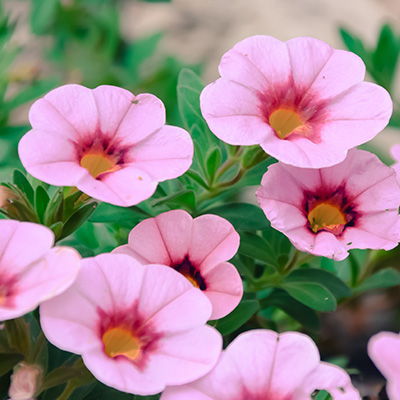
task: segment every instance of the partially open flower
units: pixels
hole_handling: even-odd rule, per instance
[[[223,56],[219,68],[221,78],[206,87],[200,96],[202,112],[212,132],[223,141],[235,145],[259,145],[270,155],[287,164],[308,168],[319,168],[334,165],[344,160],[348,150],[370,140],[388,124],[392,111],[392,102],[386,90],[372,83],[364,82],[365,67],[361,59],[354,54],[343,50],[335,50],[325,43],[316,39],[303,37],[291,39],[285,43],[272,37],[259,35],[248,38],[238,43]]]
[[[239,335],[227,348],[222,354],[217,365],[209,374],[195,382],[183,386],[167,388],[161,396],[161,400],[278,400],[301,400],[310,399],[315,390],[327,390],[334,400],[360,400],[361,398],[357,390],[352,386],[350,378],[347,373],[338,367],[321,361],[317,347],[309,337],[303,334],[295,332],[288,332],[281,334],[267,330],[252,330]]]
[[[32,399],[38,388],[42,374],[42,368],[37,365],[31,365],[24,363],[20,363],[15,369],[11,377],[11,384],[9,390],[10,400],[28,400]]]
[[[284,233],[299,250],[341,261],[348,256],[348,250],[354,248],[366,249],[365,248],[390,250],[395,247],[400,239],[400,219],[398,212],[400,201],[400,188],[393,170],[385,165],[374,155],[368,152],[352,149],[344,162],[334,166],[320,169],[302,169],[280,163],[270,166],[262,179],[261,188],[256,192],[261,207],[274,228]]]
[[[386,390],[389,398],[389,400],[400,400],[400,335],[392,332],[381,332],[373,336],[372,336],[368,344],[368,354],[377,367],[387,380]]]
[[[210,300],[213,308],[211,319],[218,319],[230,313],[239,303],[243,293],[243,285],[239,274],[235,267],[226,261],[234,256],[239,246],[239,235],[228,221],[216,215],[203,215],[194,219],[186,212],[182,210],[173,210],[143,221],[136,226],[129,234],[129,244],[115,249],[114,252],[125,253],[133,257],[144,265],[154,263],[170,266],[183,275],[196,287],[200,289]]]
[[[54,234],[49,228],[33,223],[10,220],[0,220],[0,321],[17,318],[35,309],[40,303],[57,295],[65,290],[71,285],[79,271],[80,265],[80,257],[76,250],[66,247],[52,247],[54,242]]]
[[[97,379],[105,384],[122,391],[142,395],[154,394],[163,390],[166,385],[178,385],[192,381],[206,374],[216,363],[221,351],[222,337],[215,329],[205,324],[211,313],[211,306],[207,298],[178,273],[169,267],[158,265],[150,265],[145,268],[132,258],[123,254],[105,254],[92,258],[87,258],[82,261],[81,273],[71,288],[58,297],[42,304],[40,308],[41,326],[48,340],[61,349],[82,355],[84,363]]]
[[[137,96],[121,88],[110,86],[101,86],[93,90],[77,85],[65,85],[50,92],[42,99],[35,102],[31,109],[29,116],[33,129],[22,138],[19,145],[19,155],[24,166],[31,175],[45,182],[59,186],[75,186],[83,192],[99,200],[122,206],[131,206],[149,198],[155,190],[158,182],[174,178],[183,174],[191,165],[193,153],[193,145],[189,134],[181,128],[165,125],[165,111],[163,103],[156,97],[150,94],[141,94]]]

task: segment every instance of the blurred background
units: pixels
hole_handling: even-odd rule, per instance
[[[169,1],[100,0],[0,0],[0,181],[10,181],[14,168],[21,168],[16,149],[20,137],[29,130],[28,111],[33,101],[55,87],[67,83],[78,83],[92,88],[102,84],[118,85],[135,93],[150,92],[161,98],[166,104],[168,123],[182,125],[178,111],[176,88],[179,71],[187,66],[200,75],[206,84],[219,77],[217,68],[221,56],[238,41],[254,34],[266,34],[284,40],[299,36],[312,36],[322,40],[337,48],[349,49],[362,57],[367,66],[368,79],[385,87],[391,94],[395,104],[393,117],[389,127],[365,147],[377,154],[388,164],[392,163],[390,148],[392,144],[400,142],[400,107],[400,75],[397,71],[400,46],[400,1],[392,0],[176,0]],[[377,395],[383,381],[366,356],[366,342],[371,335],[380,330],[399,330],[400,311],[399,286],[386,290],[380,289],[358,297],[349,303],[341,305],[335,314],[324,314],[319,346],[325,358],[336,358],[336,362],[363,372],[355,377],[362,394]],[[392,257],[391,263],[398,269],[400,260]]]

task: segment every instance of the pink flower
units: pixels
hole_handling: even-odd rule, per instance
[[[400,200],[400,190],[394,171],[385,165],[374,155],[368,152],[354,149],[350,151],[345,161],[337,165],[321,169],[302,169],[280,163],[270,166],[262,180],[261,187],[257,192],[258,201],[274,228],[284,233],[299,250],[341,261],[348,256],[348,250],[353,248],[390,249],[396,247],[400,238],[400,222],[398,211]]]
[[[235,267],[226,261],[233,257],[239,248],[239,235],[228,221],[216,215],[203,215],[194,219],[186,212],[182,210],[173,210],[141,222],[130,232],[128,245],[122,246],[113,251],[116,252],[129,254],[144,265],[154,263],[170,266],[182,274],[196,287],[203,291],[210,301],[213,308],[211,319],[218,319],[230,313],[238,304],[243,294],[243,285],[239,274]]]
[[[365,67],[361,59],[353,53],[332,48],[324,42],[311,38],[294,38],[285,43],[268,36],[252,36],[238,43],[223,56],[219,68],[222,77],[204,89],[200,98],[203,115],[213,133],[222,140],[233,145],[259,145],[270,155],[285,163],[299,167],[318,168],[334,165],[344,160],[348,150],[370,140],[387,125],[392,112],[392,102],[386,90],[372,83],[364,82]]]
[[[216,363],[221,351],[222,343],[221,335],[213,328],[205,324],[211,313],[211,306],[207,298],[178,273],[165,266],[151,265],[144,268],[131,257],[121,254],[105,254],[83,260],[81,272],[73,286],[63,294],[41,305],[40,310],[42,329],[48,340],[61,349],[81,355],[86,366],[98,380],[121,391],[142,395],[154,394],[163,390],[166,385],[180,385],[194,380],[206,374]]]
[[[28,172],[42,181],[59,186],[75,186],[85,193],[99,200],[122,206],[131,206],[148,198],[154,193],[158,182],[174,178],[183,174],[191,165],[193,153],[193,145],[189,134],[181,128],[165,125],[165,111],[163,103],[152,94],[141,94],[137,96],[121,88],[110,86],[101,86],[93,90],[77,85],[65,85],[50,92],[42,99],[35,102],[30,111],[29,117],[33,129],[22,138],[19,145],[19,153],[21,161]]]
[[[368,352],[369,356],[387,380],[387,386],[386,388],[388,396],[390,400],[400,400],[400,335],[392,332],[381,332],[373,336],[372,336],[368,344]]]
[[[37,365],[31,365],[23,363],[20,363],[16,368],[14,372],[11,377],[11,385],[9,391],[10,400],[31,400],[38,389],[42,375],[42,368]]]
[[[48,228],[37,224],[12,220],[0,220],[0,321],[17,318],[35,309],[41,302],[49,299],[61,293],[70,286],[79,272],[80,264],[80,256],[74,249],[66,247],[52,247],[54,243],[54,233]]]
[[[161,396],[161,400],[263,400],[267,399],[280,400],[303,400],[310,399],[312,393],[316,390],[328,390],[334,400],[361,400],[360,394],[353,387],[349,376],[341,368],[321,361],[317,347],[308,336],[295,332],[287,332],[279,335],[275,332],[267,330],[252,330],[238,336],[227,348],[222,354],[216,367],[207,375],[197,381],[184,386],[167,388]]]

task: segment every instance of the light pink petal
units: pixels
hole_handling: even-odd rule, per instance
[[[328,391],[334,400],[361,400],[361,397],[359,393],[353,386],[349,375],[342,369],[336,366],[327,363],[321,362],[317,368],[312,373],[307,376],[298,391],[304,395],[304,399],[309,399],[311,394],[316,390],[324,390]]]
[[[209,326],[201,326],[196,329],[165,337],[159,341],[159,348],[157,352],[153,354],[149,361],[148,370],[149,374],[156,376],[162,376],[166,385],[179,385],[191,382],[203,376],[211,370],[215,365],[221,353],[222,347],[222,337],[217,330]]]
[[[193,290],[193,285],[184,277],[172,268],[161,265],[154,265],[143,268],[144,274],[141,291],[141,300],[138,306],[138,312],[146,321],[150,320],[168,304],[171,303],[187,292]],[[199,307],[201,311],[201,315],[200,319],[206,321],[211,313],[211,307],[207,299],[201,300],[201,296],[199,302]],[[189,299],[191,294],[187,294]],[[165,318],[165,323],[169,322]],[[196,294],[192,296],[198,296]],[[161,314],[160,318],[163,318]]]
[[[348,252],[345,244],[340,241],[335,235],[329,232],[321,231],[316,235],[314,247],[311,253],[316,255],[323,256],[328,258],[332,258],[337,261],[343,260],[348,256]]]
[[[0,276],[2,271],[6,271],[13,274],[21,273],[27,266],[44,255],[52,246],[54,242],[54,234],[50,229],[41,225],[28,222],[21,222],[9,220],[0,220]]]
[[[115,137],[115,139],[125,144],[135,144],[144,139],[161,128],[165,123],[165,108],[161,100],[155,96],[150,94],[139,94],[132,99],[132,103],[128,111],[125,115],[118,128]]]
[[[322,140],[330,145],[334,145],[334,143],[345,144],[347,149],[357,146],[370,140],[378,134],[388,123],[392,113],[393,105],[390,96],[386,90],[379,86],[368,82],[361,82],[335,98],[328,104],[326,110],[329,115],[321,133]]]
[[[314,342],[307,336],[303,334],[295,332],[287,332],[280,335],[275,352],[273,369],[270,373],[270,382],[269,389],[270,393],[276,393],[283,398],[293,393],[303,382],[306,377],[318,366],[320,359],[318,350]]]
[[[141,256],[136,252],[128,245],[123,245],[117,247],[111,251],[111,254],[124,254],[128,255],[133,258],[140,263],[140,264],[145,265],[149,263],[150,262]]]
[[[260,71],[272,85],[278,82],[284,82],[290,77],[291,69],[289,55],[286,43],[283,42],[270,36],[261,35],[257,35],[245,39],[236,44],[233,49],[245,55]]]
[[[193,387],[189,385],[183,385],[185,386],[167,387],[161,395],[160,400],[185,400],[189,399],[194,400],[222,400],[222,397],[214,398],[216,397],[211,397],[197,390]]]
[[[220,79],[215,82],[207,86],[202,92],[200,98],[200,103],[203,115],[213,133],[220,139],[232,145],[252,145],[259,144],[269,135],[274,135],[273,129],[269,125],[263,118],[259,108],[260,102],[255,93],[250,90],[250,89],[224,79]]]
[[[154,218],[150,218],[141,222],[130,231],[129,238],[129,242],[128,246],[132,249],[132,251],[148,263],[154,263],[168,265],[172,266],[172,261],[165,243],[164,238],[156,219]]]
[[[286,140],[279,139],[276,135],[269,135],[261,144],[261,146],[265,152],[282,162],[288,164],[303,168],[320,168],[330,166],[339,163],[345,159],[347,152],[341,148],[337,149],[338,145],[334,145],[331,143],[328,145],[323,142],[319,143],[315,143],[305,138],[299,137],[293,138],[289,138]]]
[[[400,351],[400,334],[396,334],[392,332],[381,332],[373,336],[372,336],[368,344],[368,354],[378,368],[387,380],[387,392],[390,400],[400,400],[400,361],[399,357]]]
[[[239,235],[228,221],[218,216],[207,214],[196,218],[193,222],[192,235],[189,247],[189,260],[200,270],[202,274],[206,274],[208,270],[217,264],[228,260],[234,256],[238,250],[240,239]]]
[[[109,138],[113,137],[132,104],[135,97],[132,93],[124,89],[118,87],[105,85],[95,88],[92,92],[98,112],[98,127],[105,136]]]
[[[79,134],[71,124],[50,102],[43,98],[36,101],[32,106],[29,112],[29,120],[35,132],[44,132],[56,136],[60,136],[65,139],[68,139],[75,142],[79,139]]]
[[[147,175],[144,171],[133,166],[127,166],[116,171],[104,174],[100,179],[96,179],[91,176],[88,171],[84,169],[85,175],[76,184],[77,188],[85,193],[98,200],[125,207],[131,206],[137,204],[146,199],[152,196],[157,186],[157,182]]]
[[[212,306],[212,313],[210,317],[210,320],[219,319],[227,315],[236,308],[242,298],[243,292],[243,284],[237,269],[231,264],[226,262],[217,265],[206,273],[203,277],[207,285],[207,289],[203,292],[211,302]]]
[[[187,171],[192,163],[193,153],[193,143],[188,132],[181,128],[167,125],[163,127],[137,144],[129,151],[129,155],[134,161],[130,164],[137,168],[146,172],[149,176],[158,181],[175,178]]]
[[[186,211],[180,210],[171,210],[173,211],[166,212],[159,215],[155,218],[155,223],[157,224],[160,234],[161,235],[166,249],[171,262],[170,266],[181,263],[187,254],[192,233],[193,218]],[[131,240],[135,240],[132,233]],[[148,241],[152,241],[149,236]]]
[[[266,76],[265,77],[258,67],[258,66],[251,62],[247,55],[242,53],[236,49],[232,49],[223,55],[219,67],[219,72],[223,78],[234,82],[244,86],[247,88],[252,89],[256,92],[264,92],[268,90],[270,86]]]
[[[165,386],[164,377],[161,375],[149,375],[147,369],[142,372],[131,362],[123,357],[119,359],[113,359],[104,354],[103,345],[100,341],[95,348],[94,346],[82,355],[82,359],[87,367],[98,380],[107,385],[121,391],[142,395],[156,394],[163,390]]]
[[[343,235],[342,242],[348,244],[348,248],[361,248],[382,249],[389,250],[397,246],[400,239],[400,217],[396,209],[388,212],[382,211],[381,213],[373,214],[368,214],[360,217],[358,224],[354,227],[347,227]]]
[[[48,102],[65,118],[76,131],[78,136],[81,138],[87,137],[93,134],[98,125],[99,117],[97,106],[91,90],[80,85],[72,84],[68,84],[55,89],[48,93],[44,98]]]
[[[317,39],[307,37],[293,38],[286,43],[289,51],[294,81],[297,86],[308,88],[314,92],[319,98],[323,99],[332,97],[344,91],[363,80],[365,75],[365,66],[362,60],[355,54],[347,51],[339,50],[335,50],[325,43]]]
[[[18,150],[21,161],[27,171],[38,179],[42,180],[53,185],[62,186],[75,186],[82,177],[89,172],[79,164],[77,146],[71,141],[59,135],[42,131],[31,130],[23,136],[19,143]]]
[[[208,299],[199,289],[192,287],[187,291],[180,294],[175,298],[170,299],[171,295],[170,293],[166,296],[168,300],[163,307],[149,318],[145,323],[155,327],[164,334],[173,334],[198,327],[201,323],[205,324],[210,317],[211,311],[211,305]],[[176,278],[176,273],[175,276],[165,276],[165,286],[169,286],[173,289],[177,285]],[[149,302],[154,296],[154,294],[143,293],[144,301]],[[185,279],[181,274],[179,279]]]
[[[79,271],[80,265],[80,256],[74,249],[65,247],[59,247],[49,250],[43,257],[29,265],[22,273],[16,285],[15,306],[8,308],[0,308],[0,320],[4,320],[19,317],[33,310],[42,302],[52,298],[65,291],[74,281]]]

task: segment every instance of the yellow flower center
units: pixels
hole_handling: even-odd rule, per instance
[[[199,284],[197,282],[194,277],[192,277],[189,273],[185,274],[187,273],[182,273],[189,281],[194,287],[199,288],[200,288]]]
[[[269,123],[274,130],[281,139],[285,139],[289,135],[296,129],[302,126],[304,123],[301,119],[298,113],[291,110],[285,109],[278,109],[271,114],[269,118]]]
[[[343,231],[344,227],[347,222],[345,216],[339,208],[331,204],[327,203],[320,203],[313,209],[309,212],[308,217],[312,231],[316,233],[321,230],[329,231],[335,234],[339,234]]]
[[[88,170],[91,175],[96,178],[101,174],[105,172],[110,172],[116,169],[116,163],[113,158],[103,154],[93,153],[88,153],[82,157],[80,162],[81,166]]]
[[[105,346],[105,351],[108,356],[112,358],[119,356],[124,356],[133,361],[139,357],[141,348],[140,342],[137,337],[133,335],[130,331],[120,327],[115,327],[105,332],[102,338],[102,340]]]

